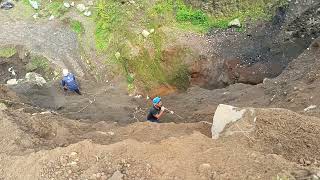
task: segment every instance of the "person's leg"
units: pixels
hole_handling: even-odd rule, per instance
[[[73,90],[79,95],[82,95],[79,89],[75,89],[77,90]]]

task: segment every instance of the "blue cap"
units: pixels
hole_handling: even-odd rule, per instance
[[[153,104],[155,105],[159,103],[161,100],[161,98],[159,97],[155,97],[153,100]]]

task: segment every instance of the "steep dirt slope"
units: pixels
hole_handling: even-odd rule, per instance
[[[244,107],[244,106],[263,107],[276,107],[287,108],[302,113],[310,115],[319,116],[319,107],[307,112],[304,112],[304,109],[311,105],[315,105],[319,106],[319,99],[317,95],[319,91],[319,73],[320,75],[318,64],[320,53],[319,43],[320,39],[316,39],[309,48],[296,59],[292,61],[289,65],[279,77],[272,79],[265,79],[263,84],[256,85],[256,86],[240,84],[235,84],[223,89],[208,90],[197,87],[190,88],[186,93],[169,96],[164,98],[165,105],[168,107],[172,107],[178,114],[184,117],[184,121],[190,122],[206,120],[207,121],[211,121],[216,106],[221,103],[229,104]],[[167,120],[172,120],[169,115]]]
[[[66,119],[60,116],[47,113],[33,115],[9,108],[1,112],[1,121],[0,128],[6,131],[0,131],[1,142],[0,155],[0,178],[8,179],[107,179],[112,176],[120,175],[124,179],[235,179],[267,179],[279,177],[288,177],[305,178],[316,177],[318,155],[320,148],[315,141],[319,138],[317,130],[320,125],[319,119],[302,116],[287,110],[263,109],[258,109],[254,112],[257,118],[254,131],[248,134],[243,131],[215,140],[208,138],[210,126],[204,123],[186,124],[167,124],[137,123],[124,127],[111,123],[100,122],[95,124]],[[309,132],[310,127],[316,131]]]

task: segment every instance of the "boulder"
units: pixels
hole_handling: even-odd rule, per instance
[[[46,80],[39,74],[32,72],[30,72],[26,74],[25,77],[24,81],[27,82],[33,83],[39,86],[44,86],[42,85],[46,84]]]
[[[18,84],[18,83],[17,79],[11,79],[9,80],[8,80],[6,84],[10,86],[10,85],[14,85]]]
[[[75,7],[79,10],[77,11],[83,12],[87,9],[86,8],[84,4],[79,4]]]
[[[247,110],[245,109],[239,109],[239,108],[228,105],[220,104],[217,108],[214,115],[213,120],[212,128],[211,130],[213,139],[218,139],[220,134],[229,123],[235,122],[241,119],[244,115]]]
[[[229,22],[228,26],[230,27],[234,27],[238,28],[242,27],[240,20],[238,19],[239,18],[235,19],[230,22]]]

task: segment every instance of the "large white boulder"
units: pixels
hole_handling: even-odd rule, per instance
[[[6,84],[10,86],[18,84],[18,83],[17,79],[11,79],[9,80],[8,80]]]
[[[26,82],[30,82],[35,84],[39,86],[44,86],[42,85],[46,84],[46,80],[39,74],[32,72],[30,72],[25,75],[25,80]]]
[[[217,108],[213,118],[213,122],[211,131],[212,133],[212,138],[215,139],[219,138],[220,133],[222,132],[229,123],[235,122],[239,120],[243,117],[247,110],[246,109],[242,109],[228,105],[220,104]]]

